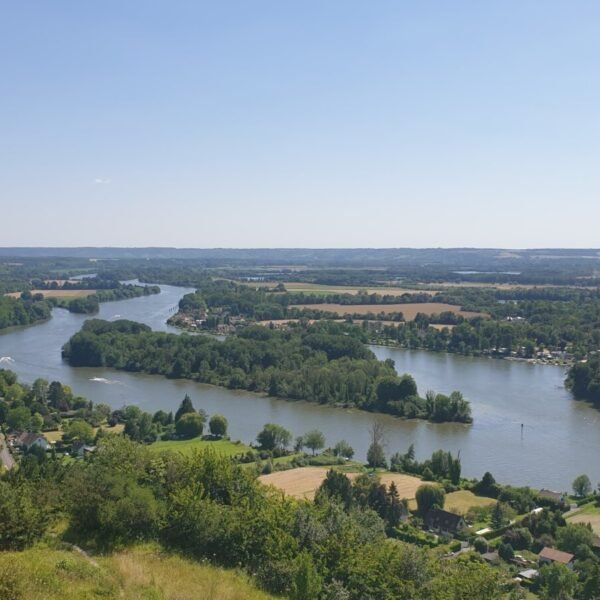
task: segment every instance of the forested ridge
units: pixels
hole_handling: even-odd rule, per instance
[[[365,345],[359,328],[327,321],[281,331],[257,326],[248,327],[222,341],[206,336],[177,335],[151,331],[147,326],[129,321],[88,320],[64,347],[63,355],[72,366],[104,366],[131,371],[141,371],[176,378],[185,378],[225,387],[267,393],[273,396],[331,404],[337,404],[413,418],[428,418],[435,421],[471,421],[470,405],[458,391],[448,396],[428,392],[425,398],[419,396],[415,382],[409,375],[397,376],[392,361],[379,361]]]

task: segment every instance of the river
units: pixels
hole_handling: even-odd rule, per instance
[[[266,422],[279,423],[291,430],[295,437],[315,427],[323,431],[329,445],[346,438],[354,448],[358,458],[364,459],[369,442],[369,428],[376,417],[386,425],[387,454],[405,450],[413,442],[420,461],[441,448],[461,453],[464,476],[479,477],[488,470],[501,482],[567,491],[576,475],[586,472],[594,483],[600,480],[600,412],[584,403],[574,401],[563,386],[564,370],[559,367],[372,346],[379,359],[393,358],[400,373],[409,372],[415,377],[421,394],[430,389],[447,393],[458,388],[471,403],[474,420],[473,425],[451,424],[433,424],[421,421],[405,421],[388,416],[264,397],[254,394],[217,388],[192,382],[101,368],[72,368],[61,360],[61,347],[88,317],[56,308],[50,320],[42,324],[16,329],[0,334],[0,357],[5,357],[0,366],[14,370],[22,381],[31,382],[38,377],[60,381],[71,386],[74,392],[97,402],[104,402],[114,407],[135,403],[146,411],[175,410],[186,393],[190,395],[196,407],[228,417],[231,438],[250,443]],[[176,331],[164,322],[176,309],[178,300],[190,289],[161,285],[162,294],[101,304],[98,317],[106,319],[125,318],[146,323],[155,330]]]

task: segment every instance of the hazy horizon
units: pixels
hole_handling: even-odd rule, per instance
[[[422,5],[384,1],[371,6],[354,0],[325,3],[223,2],[122,3],[109,0],[98,4],[25,2],[6,4],[0,9],[0,47],[7,58],[0,81],[0,107],[4,116],[0,146],[0,192],[4,247],[351,248],[592,248],[598,243],[597,224],[600,220],[600,70],[599,4],[585,1],[526,4],[514,0],[495,5],[463,2]]]

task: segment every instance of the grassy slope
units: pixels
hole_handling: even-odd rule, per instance
[[[232,456],[240,454],[245,454],[251,447],[241,443],[237,443],[227,440],[219,440],[211,441],[198,438],[187,440],[165,441],[155,442],[148,447],[154,451],[173,451],[180,452],[184,454],[190,454],[195,450],[200,450],[211,449],[225,456]]]
[[[197,563],[175,556],[161,553],[156,547],[144,546],[94,559],[94,564],[88,559],[72,551],[58,550],[43,546],[39,546],[22,552],[0,552],[0,598],[15,600],[35,600],[42,598],[49,600],[73,600],[101,598],[105,599],[144,600],[267,600],[273,597],[257,590],[243,574]]]

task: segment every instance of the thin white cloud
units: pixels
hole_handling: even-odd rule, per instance
[[[93,184],[96,185],[107,185],[111,183],[111,179],[107,178],[98,178],[100,177],[93,179]]]

